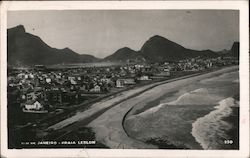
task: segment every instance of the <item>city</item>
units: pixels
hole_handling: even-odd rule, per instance
[[[122,65],[103,67],[87,67],[65,68],[48,68],[42,65],[37,65],[33,68],[25,69],[24,68],[8,69],[8,105],[14,108],[10,108],[12,114],[19,115],[18,120],[13,120],[11,124],[13,129],[20,128],[36,124],[44,120],[50,120],[53,118],[57,118],[53,121],[47,122],[47,126],[60,120],[60,116],[67,114],[71,111],[79,109],[87,109],[92,104],[99,101],[104,98],[132,88],[161,81],[194,74],[207,72],[231,65],[237,65],[238,61],[237,58],[231,57],[221,57],[205,59],[203,58],[197,57],[173,63],[168,62],[149,64],[145,62],[141,64],[128,62]],[[32,113],[36,115],[35,117],[27,117],[27,115],[32,115]]]

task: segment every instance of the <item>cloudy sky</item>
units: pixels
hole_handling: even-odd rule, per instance
[[[239,41],[239,12],[231,10],[145,10],[109,10],[103,11],[86,10],[84,11],[14,11],[8,12],[8,29],[20,25],[24,25],[26,32],[36,35],[42,38],[42,40],[52,47],[59,48],[59,49],[67,47],[80,54],[90,54],[99,57],[104,57],[113,53],[118,49],[126,46],[138,51],[146,40],[155,35],[159,35],[169,39],[187,48],[199,50],[208,49],[216,51],[224,49],[230,49],[234,41]]]

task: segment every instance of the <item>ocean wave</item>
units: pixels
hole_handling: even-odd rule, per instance
[[[217,95],[213,95],[209,93],[208,89],[204,88],[201,88],[185,93],[179,97],[174,101],[167,103],[169,105],[211,105],[217,102],[219,98]]]
[[[233,81],[231,80],[238,77],[238,75],[234,75],[239,73],[239,71],[232,71],[234,72],[230,72],[222,74],[221,75],[210,78],[205,79],[200,81],[200,82],[204,84],[205,83],[213,82],[217,81],[215,82],[222,81]]]
[[[138,114],[134,115],[131,116],[138,116],[147,115],[155,113],[160,110],[160,109],[166,105],[167,105],[167,103],[164,103],[160,104],[154,107],[152,107]]]
[[[156,112],[160,110],[162,108],[166,106],[179,105],[212,105],[217,103],[217,102],[222,98],[215,95],[210,94],[207,88],[200,88],[189,92],[187,92],[178,97],[176,100],[170,102],[162,103],[156,106],[150,108],[136,115],[138,115],[138,116],[151,114]]]
[[[222,118],[227,117],[232,113],[232,111],[231,107],[237,107],[239,106],[239,102],[234,99],[230,97],[220,101],[218,106],[214,107],[217,109],[202,117],[197,119],[192,125],[192,130],[191,134],[193,135],[197,142],[201,145],[203,149],[218,149],[223,148],[224,142],[224,140],[229,139],[229,137],[225,132],[232,128],[232,125],[227,122],[223,121]]]

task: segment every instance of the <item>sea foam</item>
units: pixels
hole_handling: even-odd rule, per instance
[[[232,125],[222,120],[222,118],[227,117],[232,113],[232,111],[231,107],[235,107],[239,106],[239,102],[234,99],[230,97],[220,101],[218,106],[216,106],[214,111],[212,111],[208,114],[203,117],[197,119],[192,125],[192,130],[191,134],[195,137],[196,141],[201,145],[203,149],[219,149],[223,147],[220,147],[224,144],[224,140],[230,139],[229,138],[229,136],[224,132],[232,128]]]
[[[200,88],[186,93],[185,93],[179,97],[178,96],[177,100],[167,103],[169,105],[211,105],[218,101],[218,97],[209,93],[208,89],[204,88]]]
[[[208,90],[205,88],[201,88],[188,92],[187,92],[178,97],[176,100],[170,102],[162,103],[156,106],[150,108],[141,113],[137,114],[139,116],[146,115],[154,113],[158,111],[166,106],[175,105],[212,105],[217,103],[221,98],[220,98],[217,96],[210,94]]]

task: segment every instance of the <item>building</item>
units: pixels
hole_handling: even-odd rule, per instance
[[[28,101],[24,104],[24,108],[28,110],[39,110],[43,108],[42,104],[39,102],[34,100],[32,101]]]
[[[44,100],[49,103],[52,104],[62,104],[62,92],[59,90],[50,90],[46,92],[44,96]]]
[[[116,87],[120,88],[123,87],[124,87],[124,81],[120,79],[119,78],[116,82]]]
[[[51,83],[52,79],[51,81],[51,78],[47,78],[44,80],[48,83]]]
[[[26,99],[27,101],[36,100],[37,98],[37,97],[34,92],[31,92],[26,94]]]
[[[141,81],[152,80],[148,77],[150,76],[144,75],[137,78],[137,79]]]
[[[163,76],[167,77],[171,76],[170,71],[169,69],[165,68],[158,74],[156,75],[159,76]]]
[[[124,87],[126,85],[132,85],[136,84],[135,81],[135,79],[133,78],[120,78],[122,79],[118,79],[116,82],[116,87],[120,88],[118,87]]]
[[[94,92],[98,93],[102,91],[101,90],[100,86],[96,85],[95,84],[94,88],[90,89],[90,92]]]
[[[36,100],[32,100],[34,101],[27,101],[26,103],[22,104],[23,109],[22,107],[23,112],[34,113],[47,113],[48,111],[49,110],[45,110],[44,105],[40,102]]]
[[[99,81],[106,83],[107,83],[107,84],[112,82],[110,78],[101,78],[101,80]]]

